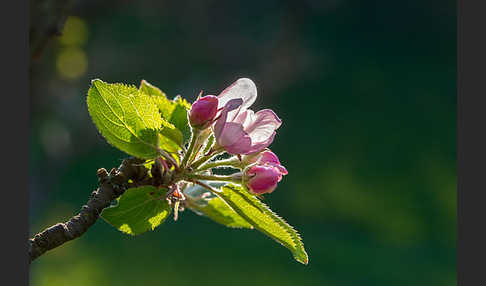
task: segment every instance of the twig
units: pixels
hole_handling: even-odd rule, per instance
[[[52,37],[61,35],[67,18],[69,15],[74,2],[73,0],[29,0],[30,23],[29,36],[30,55],[32,59],[38,59],[40,56],[44,48]]]
[[[90,226],[94,224],[105,207],[109,206],[112,201],[124,193],[128,186],[128,180],[130,179],[136,183],[141,181],[147,176],[147,168],[139,165],[143,160],[132,158],[124,160],[118,169],[112,169],[109,174],[104,168],[99,169],[97,173],[100,184],[99,188],[95,191],[93,191],[86,205],[82,207],[80,213],[73,217],[67,222],[54,225],[37,234],[28,241],[29,245],[29,264],[47,251],[57,247],[84,234]]]

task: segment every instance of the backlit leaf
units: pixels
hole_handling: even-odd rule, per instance
[[[198,185],[195,185],[184,190],[187,200],[186,202],[191,209],[198,214],[206,216],[216,222],[231,228],[246,228],[253,229],[252,225],[250,224],[220,198]]]
[[[166,95],[163,91],[144,80],[142,80],[139,90],[151,96],[158,107],[160,112],[162,116],[165,120],[173,125],[177,130],[181,132],[181,142],[184,144],[188,142],[190,138],[191,134],[191,130],[189,124],[187,116],[189,110],[191,106],[186,100],[179,96],[175,96],[174,100],[169,100]]]
[[[97,79],[92,81],[92,85],[88,91],[87,101],[89,113],[98,129],[108,142],[119,149],[131,155],[141,158],[148,159],[156,157],[158,153],[157,148],[160,141],[159,132],[164,121],[160,115],[157,106],[153,101],[150,96],[139,92],[135,87],[122,84],[109,84]]]
[[[100,216],[107,222],[126,234],[137,235],[156,228],[171,214],[171,208],[165,198],[166,193],[166,189],[158,189],[152,186],[145,186],[141,187],[128,189],[118,200],[117,205],[105,208]]]
[[[257,229],[281,244],[290,250],[296,260],[304,264],[308,264],[308,256],[304,248],[304,246],[300,236],[294,228],[277,215],[258,199],[240,186],[231,184],[221,187],[222,192],[217,194],[242,217]]]

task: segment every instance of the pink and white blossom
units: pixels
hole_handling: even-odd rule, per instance
[[[248,108],[256,99],[257,93],[255,84],[249,79],[245,78],[241,78],[224,90],[218,97],[218,108],[222,108],[220,115],[213,126],[213,129],[217,144],[222,147],[230,154],[250,154],[259,152],[268,147],[273,141],[276,134],[275,130],[279,128],[282,122],[280,118],[270,109],[261,110],[255,113]]]

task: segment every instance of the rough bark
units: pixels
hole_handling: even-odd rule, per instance
[[[124,160],[118,169],[112,169],[109,174],[104,168],[99,169],[97,173],[100,185],[98,189],[93,191],[87,203],[82,207],[80,212],[65,223],[59,223],[50,227],[39,233],[29,240],[29,264],[34,260],[49,250],[57,247],[84,234],[90,226],[94,224],[105,207],[109,206],[112,201],[122,195],[129,186],[141,182],[147,178],[148,171],[142,164],[143,160],[132,158]],[[129,184],[129,178],[134,182]]]

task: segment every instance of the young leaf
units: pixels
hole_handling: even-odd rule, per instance
[[[262,202],[260,200],[249,193],[240,186],[230,184],[221,187],[222,192],[217,194],[232,207],[232,209],[254,226],[258,230],[269,236],[290,250],[296,260],[304,264],[308,264],[308,256],[305,250],[301,238],[295,229],[272,211]]]
[[[220,198],[212,194],[198,185],[185,189],[184,193],[187,199],[186,202],[191,210],[200,215],[206,216],[216,222],[231,228],[244,228],[253,229],[253,226],[250,224],[237,213],[227,204]]]
[[[169,123],[164,121],[159,131],[160,136],[159,137],[159,147],[164,150],[171,152],[176,152],[181,149],[181,147],[183,143],[182,133],[173,125]]]
[[[162,117],[172,124],[182,133],[183,143],[187,143],[191,136],[191,131],[190,126],[188,120],[188,112],[190,108],[190,104],[184,99],[179,96],[175,97],[173,101],[168,99],[164,96],[158,96],[153,98],[158,107]]]
[[[140,91],[151,96],[160,96],[166,98],[166,94],[158,88],[153,85],[149,83],[146,80],[142,80],[139,89]]]
[[[169,120],[174,126],[182,132],[183,140],[184,143],[189,141],[191,137],[191,130],[188,119],[188,113],[190,109],[191,105],[186,100],[179,96],[176,96],[173,101],[175,103],[175,107],[173,111]]]
[[[160,133],[163,135],[161,139],[163,143],[168,144],[167,148],[163,149],[172,152],[174,152],[180,149],[180,147],[183,143],[183,136],[181,131],[169,121],[171,117],[172,112],[175,107],[175,105],[172,101],[168,100],[165,93],[156,87],[144,80],[142,80],[139,89],[140,92],[149,95],[157,106],[161,115],[165,121],[161,128]],[[175,145],[171,143],[176,143]]]
[[[141,187],[128,189],[118,200],[118,204],[104,209],[101,216],[104,220],[126,234],[137,235],[156,228],[170,215],[171,208],[165,198],[166,190],[157,188],[152,186],[143,186]]]
[[[142,80],[140,85],[139,90],[140,91],[151,96],[153,100],[157,106],[163,118],[168,122],[170,122],[171,117],[176,105],[173,101],[168,99],[165,93],[156,87],[144,80]]]
[[[175,126],[175,128],[181,132],[182,142],[184,144],[188,142],[191,136],[191,131],[188,120],[187,115],[189,110],[191,106],[186,100],[179,96],[175,96],[174,100],[169,100],[166,95],[163,91],[144,80],[142,80],[139,90],[151,96],[156,104],[163,118],[167,121]]]
[[[129,86],[121,84],[108,84],[98,79],[94,79],[88,92],[87,101],[89,112],[95,124],[100,132],[110,144],[127,153],[134,156],[145,159],[150,159],[158,156],[157,145],[160,141],[159,132],[164,123],[164,130],[167,125],[161,117],[156,105],[153,101],[150,96],[140,92],[133,86]]]

